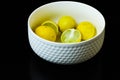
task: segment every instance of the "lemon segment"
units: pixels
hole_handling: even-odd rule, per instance
[[[35,30],[35,32],[38,36],[50,41],[54,41],[55,43],[56,39],[56,35],[57,37],[55,30],[52,28],[48,26],[38,26]]]
[[[96,29],[94,25],[90,22],[86,21],[82,22],[77,26],[77,29],[81,32],[82,38],[82,40],[87,40],[95,36],[96,34]]]
[[[81,32],[80,34],[79,30],[73,29],[68,29],[64,31],[61,35],[61,42],[64,43],[71,43],[80,42],[81,40]]]
[[[48,20],[44,22],[40,25],[43,26],[48,26],[54,29],[57,35],[59,31],[58,29],[58,25],[54,22],[50,20]]]
[[[58,24],[59,27],[61,32],[65,31],[67,29],[75,28],[76,24],[76,21],[70,16],[63,16],[59,19]]]

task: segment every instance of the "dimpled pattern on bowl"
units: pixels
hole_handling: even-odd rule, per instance
[[[37,37],[35,35],[30,29],[29,27],[28,31],[29,29],[28,33],[29,31],[28,35],[30,44],[33,50],[33,52],[34,50],[36,54],[42,58],[48,61],[59,64],[71,64],[80,63],[85,61],[91,58],[98,53],[98,52],[102,46],[104,37],[104,32],[102,33],[96,38],[87,43],[78,45],[76,46],[68,46],[62,45],[60,46],[56,45],[52,44],[54,45],[45,42]]]

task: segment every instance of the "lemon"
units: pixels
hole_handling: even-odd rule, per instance
[[[35,30],[35,32],[38,36],[50,41],[56,41],[56,35],[57,37],[55,30],[52,28],[48,26],[40,26],[42,25],[38,26]]]
[[[96,34],[96,29],[94,25],[90,22],[86,21],[84,21],[80,23],[77,27],[77,29],[81,32],[82,38],[82,40],[87,40],[95,36]]]
[[[64,43],[71,43],[80,42],[81,40],[81,34],[79,30],[73,29],[68,29],[64,31],[61,35],[61,42]]]
[[[70,16],[62,16],[58,21],[58,25],[60,29],[61,32],[65,31],[67,29],[75,28],[76,24],[75,20]]]
[[[50,20],[48,20],[44,22],[40,25],[45,26],[47,26],[52,27],[55,31],[57,35],[59,31],[58,29],[58,25],[54,22]]]

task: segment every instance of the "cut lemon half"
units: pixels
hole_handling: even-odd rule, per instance
[[[96,34],[96,29],[94,25],[90,22],[87,21],[83,21],[85,22],[81,22],[78,26],[77,29],[80,31],[82,36],[82,40],[87,40],[95,36]]]
[[[54,29],[57,35],[59,31],[58,29],[58,25],[54,22],[50,20],[48,20],[44,22],[40,25],[43,26],[48,26]]]
[[[64,31],[61,35],[61,42],[64,43],[71,43],[80,42],[81,40],[81,34],[79,30],[73,29],[68,29]]]

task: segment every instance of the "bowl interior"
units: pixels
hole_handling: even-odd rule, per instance
[[[32,13],[29,18],[28,23],[29,27],[33,30],[39,25],[46,20],[52,20],[56,22],[56,24],[58,20],[61,16],[66,15],[72,16],[76,21],[78,25],[81,21],[89,21],[93,23],[96,27],[97,31],[97,35],[98,35],[103,31],[105,26],[105,22],[103,17],[101,13],[97,10],[91,6],[88,5],[83,3],[78,2],[66,1],[58,1],[60,2],[55,2],[49,3],[39,7],[35,10]]]

